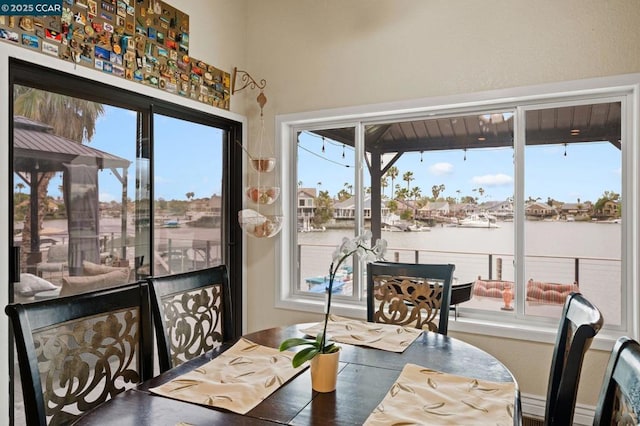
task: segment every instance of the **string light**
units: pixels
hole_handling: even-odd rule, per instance
[[[463,161],[466,161],[466,157],[467,159],[466,155],[467,149],[465,148],[463,148],[464,154]]]
[[[321,148],[322,153],[325,153],[325,138],[326,137],[322,136],[322,150]]]
[[[564,155],[566,158],[567,154],[567,143],[562,144],[564,145]]]
[[[343,143],[342,148],[343,148],[342,153],[342,157],[344,160],[345,156],[345,146]]]
[[[423,151],[420,151],[420,162],[423,162]]]

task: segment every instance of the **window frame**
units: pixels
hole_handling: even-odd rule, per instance
[[[524,217],[524,156],[520,153],[525,147],[525,126],[516,123],[524,123],[525,112],[530,109],[551,107],[555,105],[601,102],[607,99],[620,101],[622,105],[621,119],[622,153],[622,198],[628,201],[623,203],[622,254],[622,282],[623,288],[622,327],[604,327],[594,344],[594,348],[609,349],[617,337],[624,334],[638,338],[638,319],[640,315],[638,297],[639,256],[638,215],[634,216],[640,204],[639,187],[640,166],[639,155],[639,119],[640,74],[625,75],[573,81],[468,94],[410,100],[391,103],[359,106],[281,115],[276,116],[276,139],[280,150],[277,154],[282,162],[281,179],[284,183],[281,194],[284,212],[292,218],[296,218],[296,192],[297,184],[296,136],[299,131],[356,125],[356,196],[361,198],[362,180],[358,181],[357,176],[362,174],[362,149],[364,145],[363,126],[395,120],[401,121],[419,117],[431,117],[470,113],[480,113],[484,110],[509,109],[514,110],[515,193],[517,216]],[[509,318],[487,314],[470,316],[460,315],[449,325],[452,331],[553,343],[558,321],[533,317]],[[284,227],[278,248],[280,260],[276,272],[276,308],[322,313],[324,306],[323,300],[294,291],[296,283],[297,244],[296,226]],[[361,301],[354,302],[333,299],[332,313],[366,319],[366,305]],[[514,246],[514,256],[524,255],[524,244],[520,237]],[[515,229],[516,235],[523,235],[524,218]],[[523,283],[524,271],[521,267],[516,272],[519,281]],[[520,302],[524,313],[524,297]],[[356,223],[356,230],[362,224]]]

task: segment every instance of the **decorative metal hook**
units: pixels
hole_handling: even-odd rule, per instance
[[[267,101],[267,97],[264,95],[263,91],[267,84],[265,79],[261,79],[259,83],[246,71],[237,69],[237,67],[234,67],[232,76],[231,85],[232,95],[248,87],[251,89],[260,89],[260,93],[256,99],[260,107],[262,117],[263,108]],[[236,82],[239,73],[242,86],[236,88]]]

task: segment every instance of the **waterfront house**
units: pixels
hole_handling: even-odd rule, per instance
[[[592,203],[589,201],[578,203],[563,203],[559,210],[561,215],[566,217],[567,216],[575,216],[573,217],[584,215],[591,214],[593,209]]]
[[[418,218],[422,219],[440,217],[448,217],[450,214],[450,206],[449,202],[445,201],[429,201],[426,205],[418,209]]]
[[[525,210],[525,214],[528,218],[535,219],[533,218],[541,219],[553,216],[553,215],[557,214],[556,209],[544,203],[536,202],[527,203]]]
[[[609,200],[604,203],[604,205],[602,209],[602,215],[606,217],[614,218],[620,216],[620,203],[617,201],[611,200]]]

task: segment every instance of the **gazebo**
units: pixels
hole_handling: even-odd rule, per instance
[[[38,191],[42,176],[46,173],[63,172],[65,206],[70,206],[71,199],[86,198],[88,193],[91,200],[95,199],[95,211],[89,221],[80,225],[86,228],[88,224],[97,230],[99,217],[97,210],[97,174],[99,170],[110,169],[122,185],[122,204],[121,221],[122,235],[126,235],[127,215],[127,178],[130,161],[102,151],[53,134],[51,126],[20,116],[15,116],[13,130],[13,170],[26,184],[30,190],[30,207],[32,228],[30,242],[26,256],[28,269],[32,270],[42,259],[40,248],[40,229],[32,224],[38,224]],[[78,234],[77,238],[98,242],[97,231],[92,236],[83,231],[83,235]],[[71,272],[73,267],[79,268],[78,261],[71,258],[69,263]],[[88,180],[84,184],[71,174],[86,176],[80,179]],[[126,258],[126,249],[123,245],[121,257]],[[70,257],[73,236],[70,228]],[[93,191],[87,190],[91,185],[94,181]],[[80,169],[81,173],[71,172]]]

